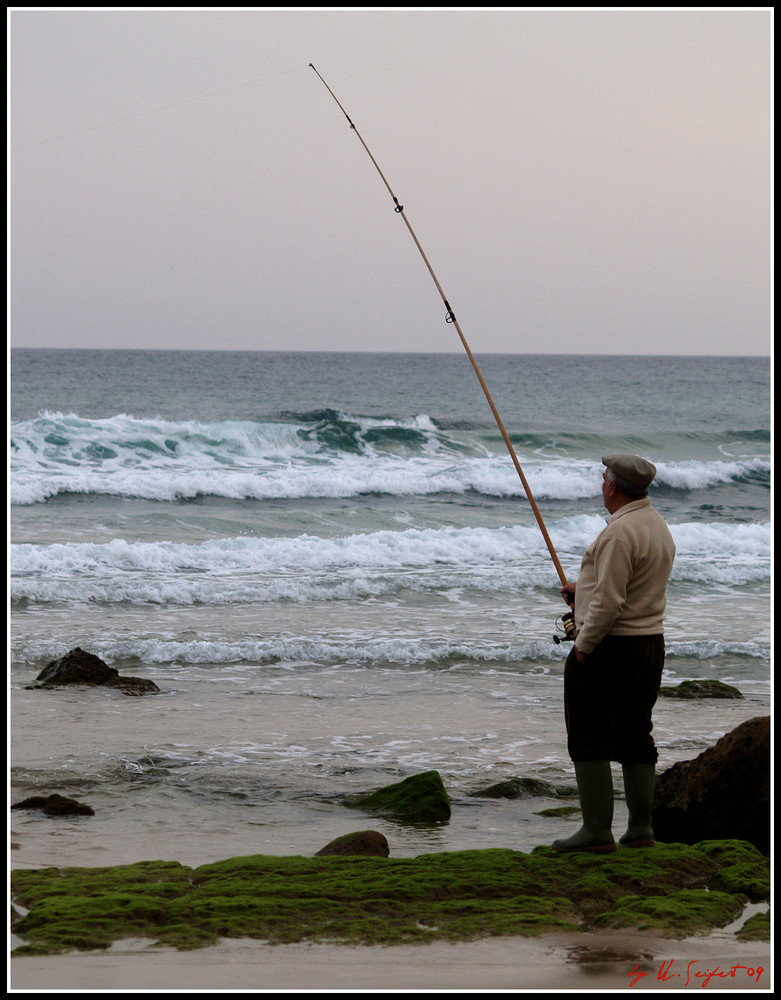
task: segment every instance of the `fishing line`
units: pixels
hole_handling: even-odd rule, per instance
[[[434,282],[446,309],[446,322],[453,325],[457,332],[484,393],[521,482],[563,587],[568,581],[547,530],[512,444],[487,386],[461,328],[427,257],[404,212],[403,208],[367,145],[341,103],[316,68],[312,63],[309,64],[341,110],[377,170],[395,205],[395,212],[401,216]],[[566,638],[574,638],[574,618],[565,614],[562,618],[565,630]]]

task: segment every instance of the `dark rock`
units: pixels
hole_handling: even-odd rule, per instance
[[[742,839],[750,842],[766,855],[769,851],[770,829],[770,717],[747,720],[693,760],[676,763],[657,778],[653,818],[655,834],[659,841],[694,844],[707,839]]]
[[[386,815],[401,821],[415,823],[435,823],[449,820],[451,813],[450,800],[439,773],[434,770],[411,776],[398,783],[386,786],[368,795],[356,799],[349,803],[351,807]]]
[[[362,856],[389,857],[389,846],[385,836],[375,831],[368,830],[344,835],[336,839],[317,852],[316,856]]]
[[[54,687],[68,685],[97,685],[117,688],[130,695],[136,695],[159,691],[158,685],[146,678],[124,677],[114,668],[109,666],[97,656],[76,647],[58,660],[50,662],[37,676],[32,687]]]
[[[659,692],[660,696],[688,699],[715,698],[722,699],[743,699],[743,694],[736,688],[717,680],[699,679],[683,681],[675,687],[661,687]]]
[[[514,799],[524,797],[553,797],[572,796],[577,794],[577,789],[573,786],[564,786],[558,787],[547,781],[540,779],[528,777],[512,777],[470,793],[473,797]]]
[[[71,798],[56,793],[46,796],[33,796],[12,805],[11,809],[17,810],[26,809],[35,809],[40,810],[45,814],[51,816],[94,815],[94,810],[89,806]]]

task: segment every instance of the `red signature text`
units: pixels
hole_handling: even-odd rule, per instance
[[[697,960],[692,960],[684,965],[675,966],[675,959],[661,962],[656,975],[657,981],[668,982],[672,985],[683,986],[698,984],[703,988],[710,984],[711,980],[733,979],[744,976],[754,980],[758,984],[765,968],[736,964],[728,968],[719,967],[706,968]],[[638,964],[629,973],[630,987],[634,986],[651,974],[641,969]]]

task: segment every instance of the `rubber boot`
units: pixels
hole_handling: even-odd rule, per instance
[[[652,824],[652,812],[655,783],[655,764],[625,763],[622,767],[627,807],[629,812],[629,818],[627,830],[619,841],[621,845],[632,847],[654,847],[654,836]]]
[[[569,838],[554,841],[553,848],[559,852],[586,851],[594,853],[607,853],[617,849],[611,830],[614,805],[612,775],[609,761],[575,763],[575,772],[583,820],[583,824],[580,830]]]

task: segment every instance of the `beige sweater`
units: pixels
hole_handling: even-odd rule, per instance
[[[607,519],[607,526],[584,553],[575,596],[575,614],[578,633],[575,645],[583,653],[590,653],[606,635],[650,635],[663,633],[663,618],[666,602],[666,587],[675,555],[675,547],[669,528],[647,497],[625,505]]]

